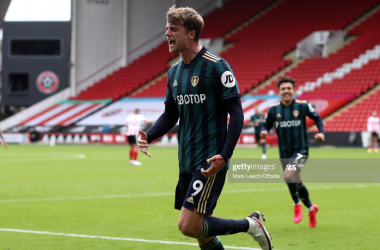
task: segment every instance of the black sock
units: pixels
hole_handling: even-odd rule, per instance
[[[266,154],[266,143],[264,142],[261,143],[263,154]]]
[[[297,183],[293,183],[293,182],[291,183],[287,183],[290,193],[294,202],[294,204],[298,204],[299,203],[299,199],[298,188]]]
[[[205,249],[210,250],[224,250],[224,248],[219,238],[220,237],[215,236],[214,238],[210,240],[207,244],[200,246],[200,249],[207,250]]]
[[[249,223],[247,219],[237,220],[229,219],[225,219],[214,217],[205,217],[202,221],[202,227],[200,236],[197,238],[207,238],[213,236],[221,235],[234,234],[241,232],[247,232],[249,227]]]
[[[309,194],[307,188],[302,184],[304,183],[300,183],[299,182],[298,187],[299,196],[304,205],[309,208],[312,206],[312,203],[310,199],[309,198]]]

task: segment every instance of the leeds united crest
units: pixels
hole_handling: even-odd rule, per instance
[[[191,79],[192,86],[195,87],[197,85],[199,81],[199,77],[197,76],[193,76]]]

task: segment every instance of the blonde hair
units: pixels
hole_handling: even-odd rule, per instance
[[[194,41],[198,41],[200,37],[200,35],[204,25],[204,22],[202,17],[197,11],[192,8],[188,7],[183,7],[177,8],[174,4],[168,11],[166,14],[166,18],[168,23],[176,25],[183,25],[186,30],[190,31],[194,30],[196,33],[194,39]]]

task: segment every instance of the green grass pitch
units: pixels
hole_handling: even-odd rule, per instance
[[[129,165],[128,146],[94,145],[58,145],[53,147],[40,145],[9,145],[9,149],[0,148],[0,250],[95,249],[103,250],[110,249],[200,249],[193,244],[196,240],[183,236],[177,229],[178,210],[174,210],[174,192],[178,176],[177,147],[149,147],[152,158],[139,154],[142,166]],[[380,244],[380,183],[349,184],[329,183],[306,183],[312,200],[320,209],[317,215],[318,223],[316,228],[308,228],[307,208],[303,208],[304,218],[298,225],[292,222],[292,201],[285,184],[230,183],[227,182],[213,214],[218,217],[240,219],[245,217],[251,212],[257,210],[265,213],[267,230],[272,234],[275,250],[294,249],[306,250],[323,249],[345,250],[350,249],[377,249]],[[310,158],[380,158],[380,154],[368,154],[365,149],[310,148]],[[242,249],[256,249],[260,247],[246,233],[220,237],[224,245]],[[239,148],[235,149],[234,158],[261,158],[260,148]],[[278,158],[278,148],[269,148],[267,155],[271,158]],[[110,238],[99,238],[105,236]]]

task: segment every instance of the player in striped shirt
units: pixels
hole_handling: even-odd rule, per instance
[[[200,46],[199,38],[203,25],[203,18],[192,8],[177,8],[173,5],[167,13],[166,35],[171,53],[180,52],[182,59],[170,68],[168,75],[165,105],[165,111],[146,133],[141,131],[138,142],[141,151],[150,156],[147,152],[148,143],[165,134],[179,121],[178,139],[179,179],[176,189],[175,202],[175,208],[180,210],[178,225],[179,230],[186,236],[196,238],[201,249],[214,250],[225,249],[217,235],[235,234],[241,232],[248,232],[260,245],[265,250],[272,249],[271,238],[266,230],[262,213],[255,211],[245,219],[239,220],[231,220],[214,217],[213,212],[223,187],[230,159],[241,132],[244,118],[238,85],[231,68],[228,63],[219,56]],[[231,116],[227,131],[227,114]]]
[[[292,78],[286,77],[282,77],[277,84],[279,90],[279,94],[281,98],[281,102],[275,103],[270,106],[261,134],[261,138],[265,139],[274,124],[278,137],[280,158],[282,163],[282,167],[284,171],[284,178],[287,184],[294,202],[294,215],[293,219],[295,223],[299,223],[302,218],[302,207],[300,199],[309,210],[309,227],[316,227],[316,214],[319,207],[311,202],[307,188],[302,182],[300,171],[308,157],[308,143],[306,129],[306,117],[309,117],[315,121],[319,131],[315,136],[316,141],[320,142],[324,141],[324,128],[322,120],[308,101],[297,100],[293,98],[295,91],[295,82]]]
[[[370,132],[370,140],[368,148],[368,152],[371,153],[373,148],[373,150],[376,154],[377,153],[379,152],[378,147],[378,138],[380,131],[380,119],[377,115],[377,111],[373,111],[372,114],[372,116],[368,118],[367,125],[367,131]]]

